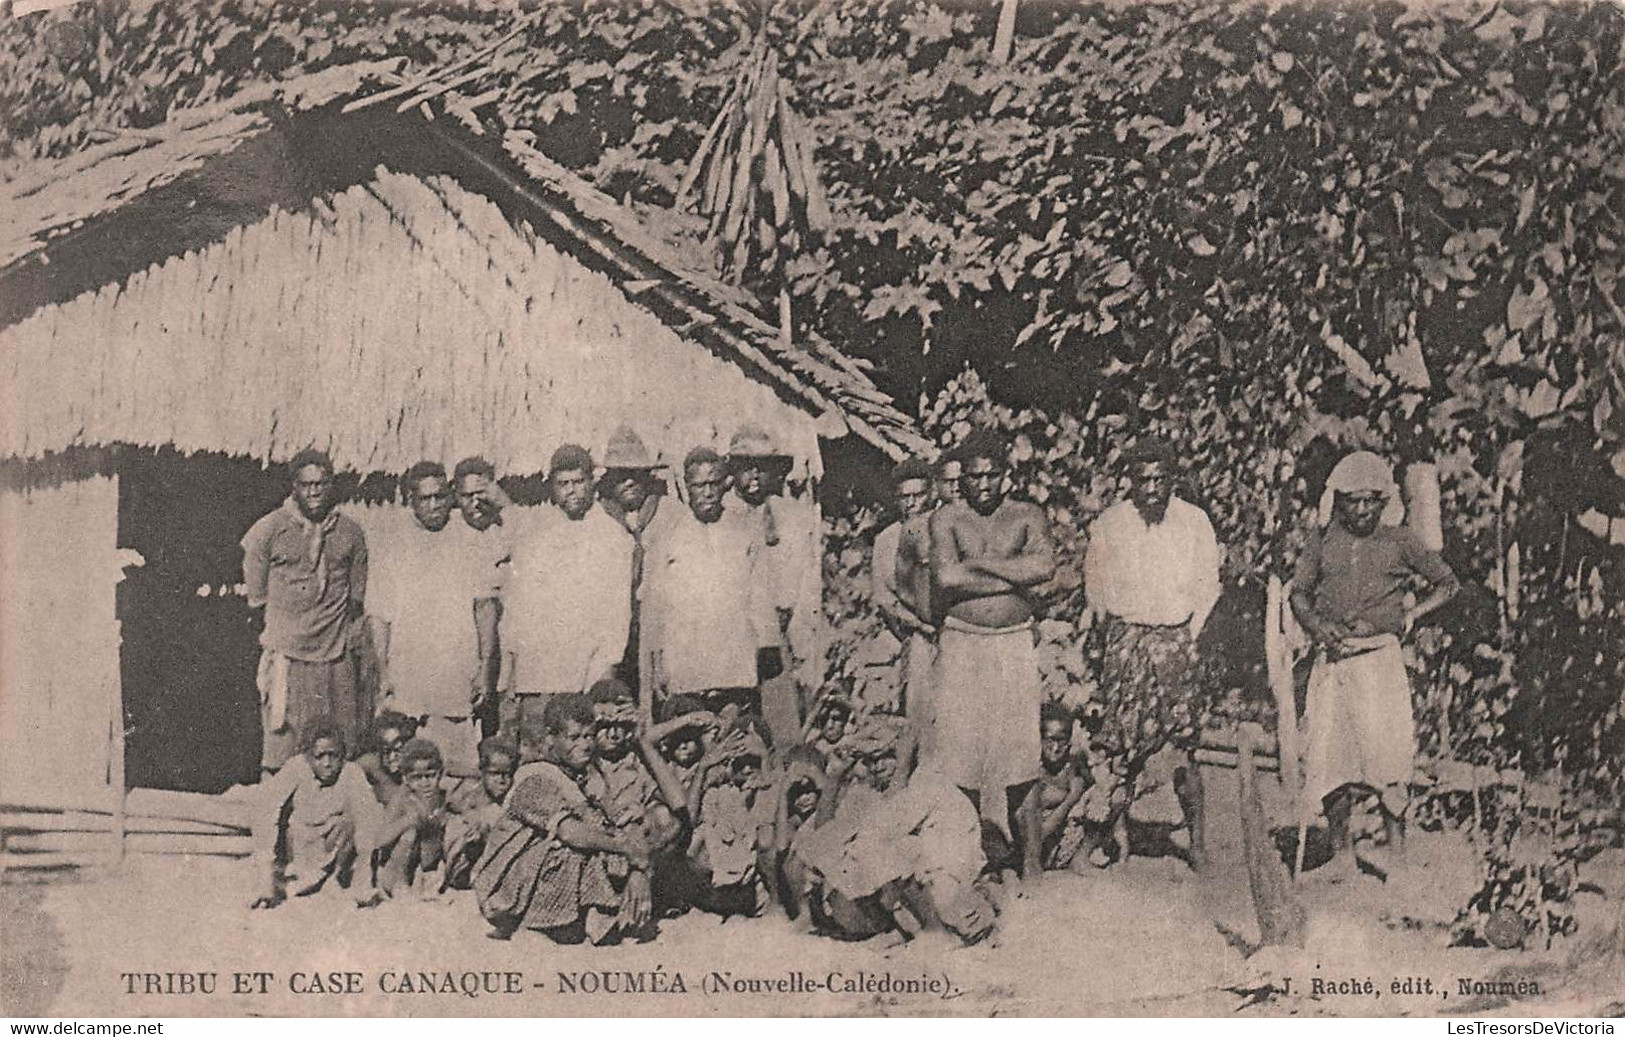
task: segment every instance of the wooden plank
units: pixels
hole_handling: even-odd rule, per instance
[[[111,830],[111,815],[105,812],[87,811],[33,811],[0,809],[0,829],[8,831],[88,831],[107,832]],[[245,835],[250,831],[247,826],[229,825],[212,822],[169,818],[152,818],[129,814],[127,818],[127,831],[131,833],[163,833],[205,835]]]
[[[78,853],[15,853],[7,851],[0,853],[0,871],[11,872],[22,872],[66,869],[101,866],[106,864],[106,855]]]
[[[80,831],[19,832],[7,834],[5,844],[8,851],[18,853],[70,853],[107,854],[112,850],[113,834],[109,829],[97,832]]]
[[[1303,948],[1305,940],[1306,913],[1295,894],[1273,842],[1257,784],[1253,758],[1253,746],[1263,733],[1257,725],[1248,723],[1238,727],[1239,801],[1243,847],[1249,886],[1259,926],[1261,944]]]

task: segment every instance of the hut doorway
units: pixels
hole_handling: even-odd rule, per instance
[[[119,461],[118,545],[140,552],[146,563],[130,570],[119,588],[118,607],[122,628],[121,672],[126,722],[126,776],[130,786],[211,793],[258,780],[261,735],[255,681],[258,647],[253,617],[238,589],[241,578],[240,538],[254,521],[277,505],[286,492],[284,482],[254,462],[217,454],[186,455],[167,449],[122,451]]]

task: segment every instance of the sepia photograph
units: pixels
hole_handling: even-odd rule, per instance
[[[1030,1017],[1587,1019],[1574,1033],[1613,1034],[1625,990],[1625,5],[1585,0],[0,0],[0,1015],[16,1018]]]

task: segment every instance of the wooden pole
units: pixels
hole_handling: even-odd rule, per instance
[[[126,783],[125,752],[125,728],[122,692],[122,681],[116,680],[113,685],[110,736],[109,778],[114,794],[112,829],[114,840],[112,855],[115,863],[122,863],[125,856],[125,844],[128,825],[127,814],[128,789]]]
[[[1305,940],[1305,912],[1292,891],[1290,880],[1281,874],[1281,864],[1269,832],[1256,779],[1253,757],[1255,741],[1263,733],[1257,724],[1244,723],[1238,727],[1239,783],[1240,811],[1244,854],[1250,889],[1259,925],[1261,945],[1303,947]]]

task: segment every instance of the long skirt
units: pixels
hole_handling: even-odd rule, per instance
[[[1196,744],[1205,703],[1198,672],[1191,659],[1192,649],[1188,625],[1148,626],[1111,619],[1106,630],[1100,693],[1104,724],[1100,736],[1101,748],[1118,774],[1137,775],[1149,759],[1170,744],[1186,750]]]
[[[939,773],[961,788],[977,790],[1014,786],[1037,779],[1040,774],[1040,712],[1042,693],[1036,648],[1030,623],[998,629],[974,626],[951,617],[944,622],[939,638],[930,693],[930,729],[921,754]]]
[[[1409,682],[1398,638],[1391,634],[1364,640],[1367,651],[1339,660],[1318,659],[1311,673],[1306,705],[1307,737],[1304,803],[1313,806],[1328,794],[1348,785],[1362,786],[1381,793],[1385,807],[1397,815],[1404,810],[1414,766],[1415,731]]]

